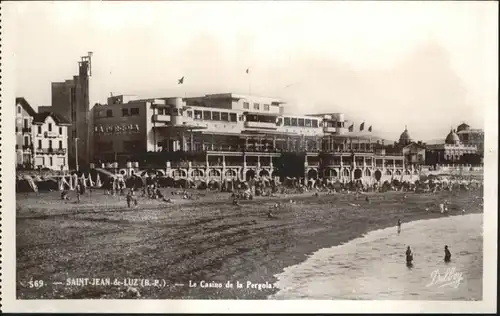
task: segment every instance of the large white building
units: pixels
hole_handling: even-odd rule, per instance
[[[353,123],[346,120],[342,113],[299,115],[286,114],[283,101],[272,98],[225,93],[186,98],[177,97],[142,100],[128,96],[116,96],[108,99],[108,104],[93,107],[91,116],[93,124],[93,161],[100,166],[118,165],[118,169],[123,168],[129,162],[138,162],[141,168],[163,169],[166,174],[175,178],[247,179],[259,176],[269,176],[336,179],[343,181],[362,179],[379,181],[396,177],[415,175],[411,166],[404,166],[402,153],[386,154],[376,149],[377,138],[371,134],[371,128],[363,123],[355,128]]]
[[[16,98],[16,158],[18,167],[26,169],[43,169],[45,168],[59,171],[64,170],[68,170],[68,130],[69,122],[63,117],[55,113],[47,112],[37,113],[24,98]]]

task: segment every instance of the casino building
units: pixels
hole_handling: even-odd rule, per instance
[[[359,179],[367,182],[416,176],[418,172],[411,165],[405,164],[402,153],[386,153],[378,138],[371,134],[362,122],[358,129],[340,113],[293,115],[285,113],[285,104],[280,99],[226,93],[184,98],[177,97],[150,99],[139,99],[133,96],[115,96],[108,98],[107,104],[94,106],[91,113],[92,129],[92,157],[96,167],[115,169],[122,173],[153,168],[172,178],[215,180],[245,180],[257,177],[292,177],[309,179],[324,178],[332,180],[348,181]]]

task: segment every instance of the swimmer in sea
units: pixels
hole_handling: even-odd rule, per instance
[[[451,252],[449,250],[447,245],[445,245],[444,252],[445,250],[445,254],[444,261],[446,262],[450,262],[451,260]]]

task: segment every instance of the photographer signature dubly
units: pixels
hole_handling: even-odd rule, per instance
[[[431,282],[426,286],[428,287],[436,285],[440,288],[443,287],[454,287],[455,289],[459,286],[461,281],[463,281],[463,272],[457,272],[455,267],[447,268],[444,274],[441,273],[439,269],[437,269],[431,273]]]

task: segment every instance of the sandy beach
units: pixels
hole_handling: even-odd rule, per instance
[[[37,194],[17,194],[17,295],[18,299],[43,298],[105,298],[138,297],[127,292],[127,286],[75,286],[55,285],[51,282],[65,282],[70,278],[101,278],[162,279],[167,283],[167,287],[137,287],[141,298],[176,299],[184,298],[201,299],[263,299],[276,292],[272,285],[276,280],[273,276],[287,267],[302,262],[318,249],[339,245],[376,229],[394,226],[399,218],[403,223],[417,220],[462,214],[462,208],[468,213],[482,213],[481,192],[441,192],[434,194],[422,194],[393,192],[368,194],[370,203],[361,196],[357,201],[354,194],[342,194],[313,196],[312,192],[293,197],[265,198],[241,202],[241,207],[232,206],[228,194],[208,194],[196,201],[184,200],[169,204],[139,199],[139,207],[132,209],[126,208],[125,197],[106,196],[99,190],[83,197],[80,204],[61,201],[57,192]],[[438,213],[438,206],[445,198],[450,202],[450,212],[445,215]],[[281,201],[281,209],[272,212],[278,218],[270,219],[265,214],[277,200]],[[28,286],[30,280],[44,280],[44,286],[37,289]],[[234,285],[231,289],[225,287],[228,282]]]

